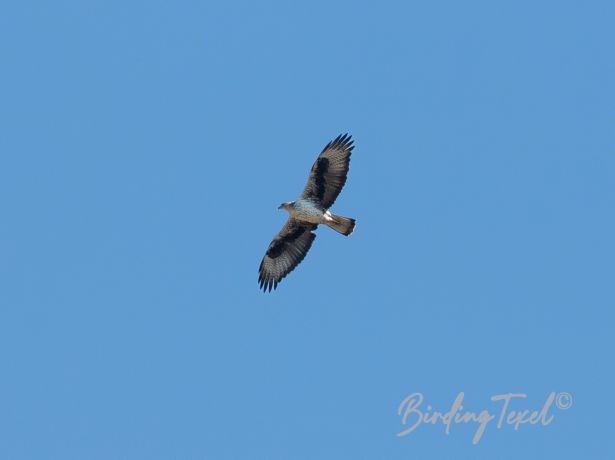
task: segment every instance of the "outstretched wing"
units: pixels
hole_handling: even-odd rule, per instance
[[[353,149],[353,141],[350,135],[345,134],[339,136],[326,145],[311,169],[308,181],[304,190],[301,196],[302,199],[311,199],[319,203],[325,208],[329,208],[335,201],[342,189],[346,181],[349,168],[350,157]]]
[[[312,231],[318,225],[300,222],[290,217],[285,225],[276,237],[272,240],[262,261],[259,268],[259,280],[260,286],[265,292],[277,288],[278,283],[296,267],[304,258],[311,246],[316,236]]]

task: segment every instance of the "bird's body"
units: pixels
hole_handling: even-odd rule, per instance
[[[327,144],[312,167],[308,181],[300,198],[294,201],[282,203],[279,208],[289,211],[289,218],[280,232],[272,241],[259,267],[259,284],[265,291],[275,289],[280,281],[302,261],[310,248],[316,236],[313,232],[319,224],[325,224],[340,233],[347,236],[353,232],[355,225],[355,219],[335,215],[329,209],[339,194],[345,183],[349,166],[350,157],[353,147],[351,138],[348,134],[339,136],[334,140]]]
[[[284,203],[279,207],[285,209],[289,212],[291,218],[301,223],[308,224],[324,224],[329,226],[335,230],[347,236],[351,234],[354,229],[355,220],[336,215],[324,207],[319,203],[309,199],[299,199],[298,201]],[[348,222],[344,225],[340,226],[338,224],[345,219]]]
[[[301,222],[305,222],[315,224],[319,224],[324,223],[324,216],[328,210],[324,209],[320,204],[311,200],[300,199],[293,202],[284,203],[282,207],[288,211],[291,217]]]

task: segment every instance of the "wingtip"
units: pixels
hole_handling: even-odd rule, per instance
[[[351,135],[346,132],[347,133],[341,134],[331,143],[336,144],[337,144],[346,148],[350,150],[352,150],[353,146],[353,142],[352,135]]]
[[[261,290],[265,293],[268,293],[276,289],[279,283],[280,282],[274,279],[266,279],[261,275],[259,278],[259,290]]]
[[[332,140],[326,144],[322,151],[324,152],[329,148],[335,146],[341,146],[350,150],[352,150],[354,146],[352,145],[354,141],[353,142],[352,135],[347,133],[340,134]]]

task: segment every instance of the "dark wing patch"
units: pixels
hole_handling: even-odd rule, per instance
[[[301,196],[302,199],[311,199],[318,202],[326,209],[332,206],[345,184],[349,167],[350,158],[353,148],[353,141],[350,135],[346,134],[339,136],[326,145],[311,169],[307,184]]]
[[[270,291],[277,288],[280,281],[293,270],[302,261],[309,250],[316,236],[312,231],[318,226],[314,224],[305,223],[296,221],[295,219],[289,218],[279,234],[272,240],[262,261],[259,268],[259,280],[260,287],[265,291]]]

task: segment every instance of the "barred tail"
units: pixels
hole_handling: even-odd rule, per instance
[[[354,230],[355,226],[355,219],[345,217],[331,214],[331,220],[326,224],[330,227],[336,231],[348,237]]]

